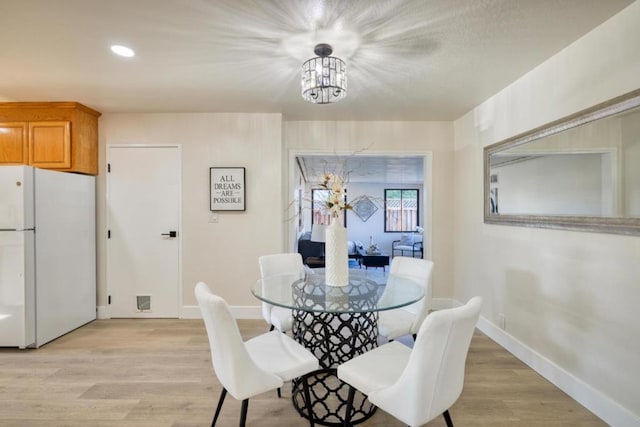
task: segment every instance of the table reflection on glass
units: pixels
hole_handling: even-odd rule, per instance
[[[378,329],[377,324],[379,311],[397,308],[417,302],[425,295],[423,287],[408,279],[359,270],[350,270],[349,285],[342,287],[327,286],[324,282],[323,270],[316,270],[315,274],[271,276],[258,280],[252,288],[253,295],[267,303],[292,309],[294,338],[315,354],[322,368],[309,378],[314,422],[324,425],[341,426],[345,415],[348,387],[337,378],[336,371],[338,365],[377,346]],[[364,395],[356,394],[351,420],[355,425],[372,416],[376,408],[369,403]],[[306,416],[301,387],[294,380],[292,397],[294,405],[301,415]]]

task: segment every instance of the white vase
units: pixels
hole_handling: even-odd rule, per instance
[[[342,217],[333,218],[332,224],[325,229],[325,274],[326,284],[330,286],[345,286],[349,284],[348,274],[347,230],[342,224]]]

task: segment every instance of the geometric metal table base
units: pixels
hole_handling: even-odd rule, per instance
[[[293,337],[314,354],[319,360],[321,369],[307,376],[311,401],[312,415],[315,423],[328,426],[342,426],[347,404],[349,386],[338,379],[336,373],[338,365],[347,361],[376,347],[378,334],[377,324],[378,312],[350,313],[314,312],[293,309]],[[355,424],[363,422],[374,414],[376,407],[369,402],[363,394],[356,392],[351,417],[351,423]],[[299,380],[293,380],[292,398],[294,406],[303,417],[307,418],[306,407],[302,386]]]
[[[305,376],[310,386],[309,394],[311,417],[318,425],[341,426],[346,417],[346,408],[350,393],[347,385],[338,380],[336,372],[339,365],[376,347],[378,336],[378,311],[398,308],[419,301],[424,295],[423,287],[408,279],[390,274],[384,284],[372,279],[369,274],[361,271],[350,271],[348,284],[344,286],[331,286],[325,283],[326,277],[322,274],[291,274],[273,275],[257,281],[250,291],[260,300],[278,306],[291,309],[293,317],[293,337],[319,359],[320,369]],[[355,408],[351,418],[354,423],[359,423],[370,417],[376,409],[363,394],[358,393],[354,399]],[[303,417],[309,417],[304,409],[306,405],[305,394],[299,381],[293,381],[292,399],[294,406]]]

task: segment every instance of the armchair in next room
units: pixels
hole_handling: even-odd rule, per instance
[[[423,241],[422,234],[414,233],[408,233],[402,235],[400,240],[394,240],[392,243],[392,257],[398,255],[405,256],[409,256],[416,257],[416,253],[419,258],[423,258]]]

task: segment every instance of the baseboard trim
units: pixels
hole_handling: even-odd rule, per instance
[[[434,310],[438,310],[452,308],[456,302],[456,301],[450,298],[432,298],[431,301],[431,309]]]
[[[550,360],[535,351],[483,317],[478,320],[477,328],[520,360],[604,421],[610,425],[618,427],[640,427],[640,417],[631,412],[599,391],[563,369]]]
[[[201,313],[198,306],[182,306],[180,317],[182,319],[200,319],[202,318]]]
[[[231,306],[231,311],[235,319],[261,319],[262,317],[261,306]],[[181,312],[178,318],[185,319],[201,319],[202,317],[198,305],[192,306],[182,306]],[[102,320],[111,318],[109,306],[97,306],[97,311],[96,318]]]
[[[231,306],[231,311],[235,319],[262,319],[261,306]],[[186,305],[181,307],[181,312],[178,318],[185,319],[201,319],[201,315],[198,305]],[[436,310],[444,309],[462,305],[460,303],[450,298],[432,298],[432,308]],[[111,318],[110,313],[109,306],[97,306],[97,319],[107,319]]]
[[[97,319],[103,320],[104,319],[111,319],[109,307],[107,306],[97,306],[97,311],[96,315]]]
[[[232,306],[231,309],[232,313],[236,319],[262,319],[262,306]]]
[[[239,319],[261,319],[262,317],[261,306],[231,306],[230,308],[234,318]],[[198,306],[183,306],[181,312],[180,318],[185,319],[201,319],[202,317]]]

